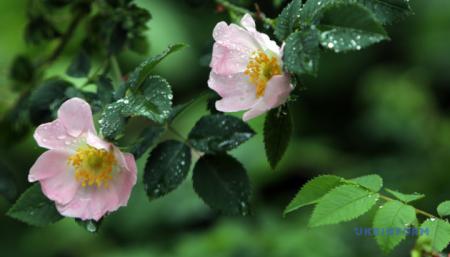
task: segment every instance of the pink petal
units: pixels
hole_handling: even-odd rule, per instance
[[[55,176],[60,173],[67,172],[68,166],[67,161],[70,155],[69,153],[60,151],[53,150],[49,150],[40,155],[36,161],[31,168],[28,177],[28,182],[34,182],[40,180],[49,178]]]
[[[256,30],[256,26],[255,22],[253,18],[250,14],[247,13],[242,17],[240,22],[243,27],[249,31],[254,31]]]
[[[252,106],[250,110],[244,113],[243,120],[247,121],[260,115],[266,112],[271,109],[275,108],[281,105],[287,101],[289,95],[293,88],[290,83],[290,79],[288,75],[278,75],[273,77],[269,80],[263,97],[257,101],[254,106]]]
[[[236,96],[240,96],[249,94],[256,95],[256,87],[252,85],[250,81],[248,76],[243,73],[238,73],[230,75],[225,75],[217,74],[212,71],[209,78],[208,82],[208,86],[215,91],[222,97]]]
[[[59,120],[55,120],[54,122],[46,123],[41,125],[35,130],[34,137],[39,146],[44,147],[42,148],[61,150],[65,150],[69,148],[76,143],[76,139],[67,133],[66,129],[63,125]]]
[[[218,111],[225,112],[235,112],[249,109],[250,108],[256,103],[257,99],[255,95],[247,94],[248,95],[237,96],[227,97],[222,99],[218,101],[216,101],[215,106]]]
[[[224,75],[236,73],[244,72],[250,59],[250,55],[246,53],[243,53],[237,50],[227,48],[219,43],[215,43],[213,47],[212,59],[210,65],[213,71],[218,74],[224,74]]]
[[[116,157],[118,159],[119,165],[118,166],[120,170],[115,174],[108,188],[103,188],[91,187],[81,188],[70,202],[66,204],[57,204],[57,208],[60,213],[65,216],[79,218],[85,220],[93,219],[98,221],[100,219],[107,213],[115,211],[122,206],[126,206],[132,191],[133,186],[136,184],[137,176],[137,170],[134,158],[131,154],[126,153],[122,153],[115,147]]]
[[[119,200],[119,206],[126,206],[130,197],[133,186],[136,184],[137,178],[137,169],[135,160],[132,154],[125,153],[124,156],[126,163],[126,169],[123,169],[118,175],[117,179],[114,181],[113,186],[118,194]]]
[[[68,134],[74,137],[78,137],[84,132],[90,132],[95,134],[95,128],[93,123],[92,112],[89,104],[85,101],[79,98],[71,98],[62,104],[58,111],[58,118],[64,126]]]
[[[105,188],[90,187],[80,188],[80,189],[69,203],[65,204],[57,203],[56,206],[57,210],[64,216],[70,217],[79,218],[83,220],[100,220],[106,213],[111,212],[116,210],[120,207],[118,203],[118,197],[116,192],[113,187]]]
[[[86,138],[86,143],[91,146],[97,149],[103,149],[108,150],[111,148],[112,144],[109,143],[99,137],[95,134],[90,132],[88,132]]]
[[[59,204],[65,204],[71,201],[80,187],[80,184],[75,178],[73,167],[66,165],[66,167],[64,170],[60,170],[56,175],[40,180],[41,187],[43,194],[47,196],[50,200],[54,201]]]
[[[245,29],[234,24],[227,25],[225,22],[221,22],[216,25],[213,32],[213,36],[216,42],[219,43],[225,47],[232,50],[236,50],[243,53],[250,54],[255,51],[259,49],[260,47],[258,43],[249,31],[245,30]]]

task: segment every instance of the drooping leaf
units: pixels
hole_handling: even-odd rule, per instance
[[[446,248],[450,242],[450,224],[445,221],[440,219],[430,218],[425,221],[420,227],[420,231],[423,237],[427,237],[427,238],[431,239],[433,249],[439,252]]]
[[[319,176],[307,182],[300,190],[294,198],[286,208],[284,214],[291,212],[305,206],[316,203],[326,194],[332,189],[340,185],[343,180],[342,178],[332,175],[322,175],[324,176]]]
[[[327,9],[324,13],[319,28],[320,32],[320,43],[322,46],[335,52],[343,52],[353,50],[359,50],[363,48],[387,39],[389,39],[384,29],[373,14],[365,7],[359,4],[346,4]]]
[[[403,202],[407,203],[421,199],[425,197],[425,196],[426,195],[417,193],[407,194],[401,193],[397,191],[389,189],[386,188],[385,190],[399,200]]]
[[[152,69],[165,58],[172,53],[173,53],[187,46],[184,44],[172,44],[174,45],[169,45],[168,47],[165,51],[158,55],[150,58],[141,63],[129,76],[127,83],[128,87],[134,88],[139,87],[144,81],[151,73]]]
[[[373,225],[374,235],[377,242],[381,249],[386,252],[390,251],[403,240],[406,236],[403,230],[413,223],[416,219],[416,214],[415,209],[411,206],[405,204],[398,201],[390,201],[380,207],[376,213],[374,218]],[[402,229],[401,233],[398,233],[397,229]],[[377,231],[375,234],[375,230]]]
[[[57,211],[54,203],[48,199],[42,194],[40,186],[37,184],[35,184],[29,188],[22,194],[14,205],[8,210],[7,215],[11,217],[19,220],[28,224],[36,226],[43,226],[51,224],[56,222],[63,218]]]
[[[294,32],[287,38],[283,56],[284,66],[288,71],[297,75],[309,74],[310,75],[316,75],[318,68],[319,59],[320,55],[319,42],[319,35],[317,29],[307,29],[309,30]]]
[[[356,183],[374,192],[378,192],[382,187],[383,186],[383,182],[382,178],[378,175],[368,175],[364,176],[358,177],[350,180],[348,181]]]
[[[250,128],[248,124],[244,122],[240,119],[232,116],[226,115],[217,114],[213,115],[208,115],[201,118],[190,132],[188,138],[191,145],[199,151],[207,153],[215,153],[228,151],[235,148],[249,139],[254,136],[255,132]]]
[[[300,13],[302,5],[302,0],[294,0],[285,7],[277,18],[274,33],[277,38],[281,41],[284,41],[295,29],[299,24],[298,24],[300,17]]]
[[[389,24],[397,20],[405,18],[413,13],[410,6],[409,0],[357,0],[363,4],[374,13],[378,20],[384,24]]]
[[[77,78],[87,77],[91,68],[91,62],[89,57],[85,51],[81,50],[73,59],[71,63],[66,72],[69,76]]]
[[[450,201],[445,201],[441,203],[440,203],[437,208],[437,213],[438,211],[439,216],[443,217],[446,216],[450,216]]]
[[[197,162],[193,171],[193,185],[196,192],[203,200],[207,204],[213,209],[219,212],[230,215],[246,215],[249,213],[250,195],[251,193],[250,182],[245,170],[241,163],[229,155],[222,154],[220,155],[203,155]]]
[[[145,129],[140,135],[137,142],[130,146],[128,151],[134,155],[135,159],[139,159],[150,147],[154,145],[159,138],[164,132],[165,128],[157,126],[153,126]]]
[[[309,222],[309,226],[314,227],[331,224],[336,224],[342,222],[349,221],[356,218],[369,211],[375,204],[378,199],[379,195],[364,189],[350,185],[342,185],[331,190],[320,199],[315,208]]]
[[[264,125],[264,139],[265,149],[266,155],[272,168],[275,169],[278,163],[281,159],[285,152],[288,146],[291,135],[293,131],[292,118],[288,106],[285,105],[279,109],[273,109],[269,111],[266,117]]]
[[[150,154],[145,167],[144,180],[145,189],[151,200],[165,195],[178,187],[186,177],[189,171],[191,160],[191,152],[189,147],[185,144],[181,142],[173,140],[169,140],[159,144]]]

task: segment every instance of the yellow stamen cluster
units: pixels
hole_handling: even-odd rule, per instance
[[[98,187],[102,187],[107,188],[109,182],[112,178],[112,174],[113,168],[116,163],[116,160],[112,151],[107,151],[103,149],[97,149],[90,146],[86,146],[78,149],[76,153],[68,158],[68,163],[75,168],[75,177],[78,182],[80,182],[83,187],[96,185]]]
[[[258,51],[253,54],[248,63],[246,69],[244,73],[250,77],[250,81],[256,86],[256,96],[259,97],[263,96],[268,82],[273,76],[281,74],[281,68],[277,57],[274,56],[270,57],[263,51]]]

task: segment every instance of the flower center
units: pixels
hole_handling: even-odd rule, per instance
[[[269,57],[265,52],[261,51],[256,51],[251,57],[244,72],[245,74],[249,76],[250,80],[256,87],[256,96],[259,97],[263,96],[268,82],[273,76],[281,74],[281,68],[276,56]]]
[[[76,153],[68,158],[68,163],[75,168],[75,177],[78,182],[80,182],[83,187],[96,185],[98,187],[102,186],[107,189],[108,183],[112,178],[112,174],[113,168],[116,163],[116,160],[112,151],[107,151],[103,149],[97,149],[90,146],[86,146],[78,149]]]

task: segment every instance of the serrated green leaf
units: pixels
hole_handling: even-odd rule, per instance
[[[91,68],[91,64],[90,59],[86,52],[82,50],[74,57],[71,63],[66,72],[66,74],[72,77],[79,78],[88,76],[89,72]]]
[[[331,175],[322,175],[324,176],[319,176],[309,181],[305,184],[303,186],[294,198],[286,208],[284,214],[291,212],[305,206],[316,203],[326,194],[332,189],[340,185],[343,179],[337,176]]]
[[[196,192],[203,200],[203,201],[213,209],[221,213],[231,215],[247,215],[249,211],[251,189],[249,179],[245,170],[241,163],[229,155],[223,154],[219,155],[203,155],[197,162],[193,171],[193,185]]]
[[[173,95],[169,83],[163,78],[159,76],[150,76],[143,81],[140,88],[130,91],[128,95],[123,99],[119,99],[118,102],[123,102],[122,115],[127,116],[142,116],[158,123],[163,123],[169,116],[171,111]]]
[[[248,140],[255,135],[255,132],[250,128],[248,124],[244,122],[240,119],[233,116],[218,114],[213,115],[208,115],[203,117],[198,121],[190,132],[188,136],[189,143],[196,149],[202,152],[209,153],[215,153],[228,151],[233,149]]]
[[[316,75],[318,68],[319,61],[320,55],[318,31],[315,29],[310,29],[302,31],[294,32],[287,38],[286,43],[284,50],[283,58],[284,66],[286,70],[299,76],[305,74]]]
[[[293,131],[292,118],[288,106],[284,106],[279,109],[273,109],[269,111],[266,117],[264,125],[264,142],[266,155],[269,162],[272,168],[275,169],[278,163],[281,159],[285,152],[287,148]]]
[[[169,55],[187,46],[188,45],[182,44],[175,44],[167,46],[168,48],[158,55],[150,58],[141,63],[129,76],[127,83],[128,87],[134,88],[139,87],[144,81],[151,73],[152,69],[159,63]]]
[[[388,24],[393,22],[393,21],[401,19],[412,14],[413,14],[408,0],[357,0],[363,4],[374,13],[378,20],[384,24]]]
[[[309,222],[309,226],[314,227],[325,225],[334,224],[354,219],[369,211],[375,204],[379,197],[379,195],[364,189],[350,185],[343,185],[333,189],[323,196],[317,204]]]
[[[300,17],[300,13],[302,5],[302,0],[294,0],[286,6],[282,11],[278,17],[277,16],[276,25],[274,31],[275,36],[281,41],[284,41],[295,29],[298,24]]]
[[[383,186],[383,182],[382,178],[378,175],[365,175],[367,176],[363,176],[359,177],[349,180],[350,182],[354,182],[374,192],[378,192],[382,187]]]
[[[15,58],[11,66],[10,71],[10,78],[18,82],[26,83],[30,83],[32,82],[34,77],[35,69],[31,61],[28,57],[20,55]]]
[[[344,5],[338,5],[328,9],[324,12],[319,26],[320,34],[320,43],[322,46],[335,52],[343,52],[353,50],[359,50],[363,48],[387,39],[389,39],[384,29],[373,14],[365,7],[359,4],[346,4]]]
[[[22,194],[14,205],[8,210],[7,215],[11,217],[19,220],[28,224],[36,226],[43,226],[51,224],[56,222],[63,218],[58,212],[56,208],[54,203],[44,196],[41,191],[39,184],[34,184],[29,188]]]
[[[420,226],[421,233],[426,234],[421,237],[426,237],[431,239],[433,249],[439,252],[443,250],[443,249],[447,247],[450,241],[450,224],[444,220],[432,218],[427,220]]]
[[[105,138],[111,141],[117,137],[125,128],[125,117],[122,115],[121,111],[124,105],[124,102],[114,102],[114,103],[107,105],[103,110],[101,115],[101,119],[99,120],[100,130],[101,135]]]
[[[425,197],[425,196],[426,195],[417,193],[407,194],[401,193],[397,191],[386,188],[385,190],[399,200],[403,202],[407,203],[421,199]]]
[[[450,216],[450,201],[445,201],[441,203],[440,203],[437,208],[437,213],[438,211],[439,216],[443,217],[446,216]]]
[[[165,131],[165,127],[153,126],[147,128],[143,131],[142,132],[138,138],[138,141],[133,144],[129,147],[128,148],[128,152],[132,153],[135,158],[135,159],[139,159],[149,148],[153,146],[160,137]]]
[[[146,191],[151,200],[163,196],[177,188],[185,179],[189,171],[191,160],[191,150],[187,145],[181,142],[173,140],[169,140],[159,144],[150,154],[145,167],[144,174],[144,183]]]
[[[380,207],[376,213],[374,218],[373,225],[373,229],[379,231],[376,233],[374,233],[376,241],[382,250],[386,252],[390,251],[397,245],[406,237],[405,233],[398,233],[390,234],[387,229],[405,229],[409,226],[416,220],[416,216],[415,209],[411,206],[405,204],[398,201],[390,201]]]

